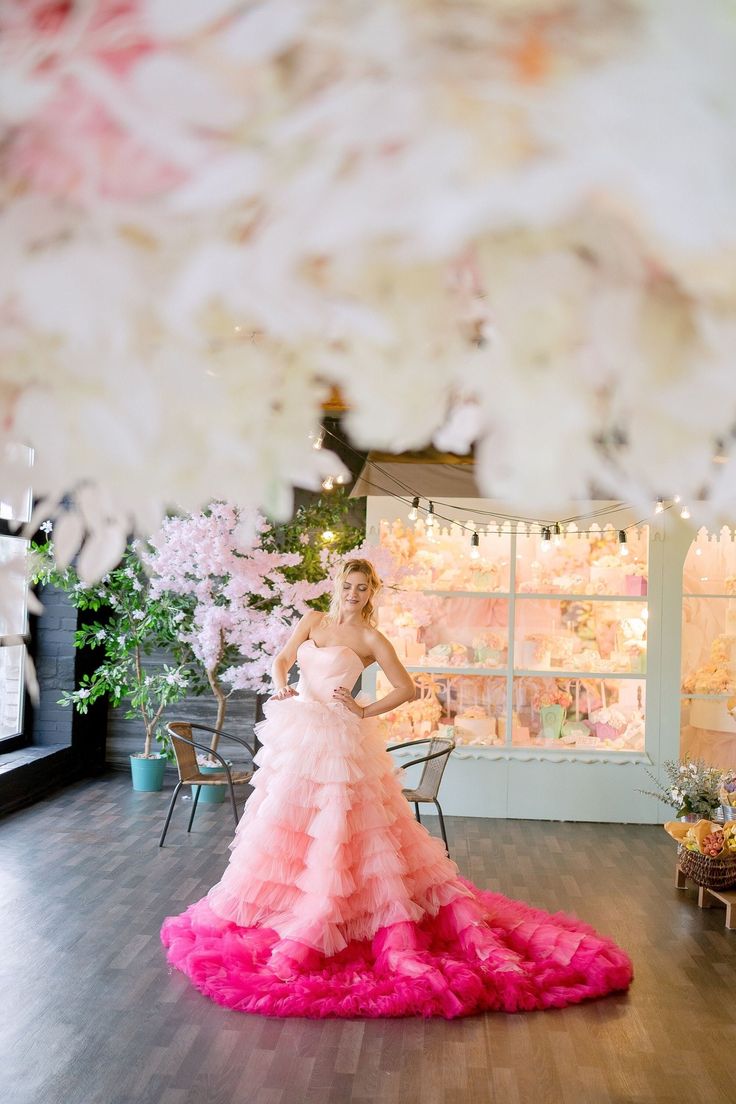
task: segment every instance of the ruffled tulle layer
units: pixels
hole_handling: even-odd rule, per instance
[[[441,1016],[449,1019],[489,1010],[511,1012],[560,1007],[627,988],[632,978],[632,966],[625,952],[581,922],[560,914],[552,916],[496,894],[483,892],[463,881],[468,895],[440,908],[435,917],[426,916],[420,923],[402,922],[379,930],[370,940],[350,942],[340,953],[327,957],[266,927],[244,928],[216,916],[205,899],[191,906],[182,916],[168,918],[161,931],[170,964],[184,972],[204,995],[230,1009],[270,1016],[323,1018]]]
[[[328,957],[374,936],[381,929],[405,922],[419,922],[456,898],[467,895],[442,844],[417,824],[403,795],[394,764],[376,728],[338,704],[288,699],[267,705],[267,718],[257,730],[263,745],[256,758],[255,786],[233,840],[228,868],[207,896],[212,912],[242,928],[267,927]]]
[[[483,892],[462,879],[442,844],[415,821],[377,728],[336,703],[287,698],[270,704],[259,732],[263,746],[258,755],[253,791],[237,830],[228,868],[205,898],[163,924],[162,935],[171,965],[183,971],[206,996],[229,1008],[266,1015],[324,1017],[462,1016],[485,1010],[513,1011],[557,1007],[625,988],[631,980],[631,964],[622,950],[572,918],[544,914],[495,894]],[[346,661],[350,653],[337,651],[333,660]],[[319,653],[322,665],[332,658]]]

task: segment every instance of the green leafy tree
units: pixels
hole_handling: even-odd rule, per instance
[[[80,580],[73,566],[60,567],[55,561],[53,540],[31,544],[32,581],[37,584],[50,584],[65,592],[76,609],[101,612],[101,619],[88,622],[75,633],[74,647],[100,649],[103,658],[92,674],[83,676],[79,687],[64,691],[58,704],[73,707],[83,715],[98,698],[106,697],[114,707],[128,700],[127,718],[140,717],[145,731],[143,757],[152,757],[155,738],[160,743],[163,754],[171,757],[170,745],[161,722],[165,709],[196,687],[196,673],[189,648],[179,640],[179,627],[190,615],[187,602],[169,594],[151,597],[148,577],[133,546],[127,549],[119,565],[95,584],[87,585]],[[163,663],[154,668],[144,664],[143,657],[160,648],[170,650],[174,664]]]
[[[333,558],[346,554],[365,540],[364,528],[351,522],[349,516],[353,503],[344,488],[339,487],[332,492],[299,507],[290,521],[270,528],[263,534],[262,541],[264,548],[300,554],[302,558],[299,564],[284,569],[284,576],[291,581],[317,582],[327,577]],[[331,596],[327,593],[311,603],[314,608],[327,610]]]

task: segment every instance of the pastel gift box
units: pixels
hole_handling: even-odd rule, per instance
[[[645,577],[637,575],[626,575],[624,580],[625,584],[625,594],[628,596],[646,596],[648,592],[647,580]]]
[[[420,663],[424,658],[426,649],[424,644],[416,641],[406,641],[404,647],[404,657],[407,663],[414,665]]]
[[[616,738],[619,732],[612,725],[602,722],[595,722],[593,725],[593,732],[597,739],[602,740],[607,740]]]

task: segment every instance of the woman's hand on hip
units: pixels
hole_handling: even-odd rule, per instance
[[[363,711],[362,707],[358,705],[348,688],[340,686],[333,690],[333,700],[343,705],[359,717],[363,717]]]

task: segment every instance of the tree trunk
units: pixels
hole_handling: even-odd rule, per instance
[[[227,698],[216,675],[216,668],[207,670],[207,678],[213,694],[217,703],[217,713],[214,727],[220,731],[224,722],[227,705]],[[213,734],[210,744],[210,749],[215,752],[218,746],[219,738],[217,734]]]

